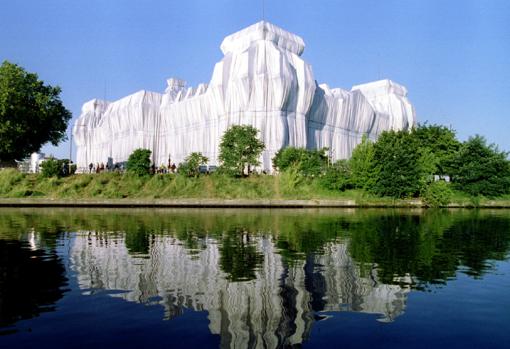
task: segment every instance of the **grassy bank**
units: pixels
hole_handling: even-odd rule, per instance
[[[381,198],[360,190],[335,191],[325,189],[319,185],[318,181],[303,179],[293,173],[285,173],[275,176],[263,175],[246,178],[233,178],[217,174],[195,178],[190,178],[178,175],[156,175],[148,177],[139,177],[114,173],[88,174],[78,175],[62,178],[45,178],[39,175],[31,174],[23,174],[13,170],[2,170],[0,174],[0,198],[37,198],[60,199],[176,199],[184,198],[211,199],[235,199],[308,200],[318,199],[325,200],[353,200],[358,204],[392,204],[396,201],[391,198]],[[461,193],[456,192],[451,202],[469,206],[477,206],[489,200],[484,198],[473,198]],[[499,202],[510,202],[510,197],[498,199]]]

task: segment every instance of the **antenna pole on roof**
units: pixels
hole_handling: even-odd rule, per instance
[[[265,0],[261,0],[262,4],[262,21],[265,21]]]

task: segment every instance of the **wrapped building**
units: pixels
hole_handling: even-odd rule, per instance
[[[415,123],[415,112],[407,97],[407,88],[387,79],[355,86],[350,90],[329,87],[325,84],[318,84],[314,78],[311,66],[301,58],[305,46],[302,38],[263,20],[223,39],[221,46],[224,58],[216,64],[209,84],[201,84],[196,87],[187,87],[185,81],[172,78],[167,80],[168,85],[164,93],[140,91],[114,102],[95,99],[85,103],[73,129],[74,139],[77,144],[77,167],[83,170],[91,163],[118,163],[126,161],[134,149],[143,148],[152,150],[152,162],[157,166],[168,164],[169,160],[178,164],[192,152],[200,152],[209,158],[209,165],[218,165],[219,145],[223,133],[232,125],[252,125],[260,131],[259,136],[266,146],[261,156],[261,169],[271,171],[274,154],[283,147],[292,146],[312,149],[328,147],[333,160],[348,158],[364,134],[374,140],[384,130],[410,129]]]

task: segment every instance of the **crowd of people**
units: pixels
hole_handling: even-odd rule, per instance
[[[126,169],[125,163],[121,163],[111,164],[111,162],[107,162],[105,163],[90,163],[88,167],[88,173],[116,172],[124,172]],[[152,164],[150,170],[152,174],[159,174],[176,173],[177,167],[175,163],[168,162],[168,166],[163,164],[159,166]]]

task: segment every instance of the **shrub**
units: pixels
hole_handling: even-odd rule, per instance
[[[352,176],[352,183],[355,188],[367,189],[373,187],[375,182],[376,176],[374,162],[374,143],[369,140],[366,136],[363,136],[361,143],[356,146],[349,161],[349,165]]]
[[[199,152],[193,152],[187,157],[184,162],[180,164],[178,169],[178,173],[185,175],[189,177],[197,177],[200,173],[199,169],[201,165],[205,165],[208,161],[208,158],[204,156]]]
[[[63,167],[62,169],[63,164],[61,161],[53,158],[50,158],[43,161],[40,166],[41,168],[41,173],[43,177],[48,177],[46,178],[55,177],[62,177],[63,175]]]
[[[127,172],[139,176],[144,176],[150,174],[151,164],[150,155],[151,157],[151,151],[147,149],[140,148],[133,151],[133,153],[129,156],[126,167]]]
[[[452,201],[453,193],[450,187],[450,184],[444,181],[437,181],[431,183],[427,186],[423,192],[422,197],[425,203],[429,206],[434,207],[439,207],[446,206]]]
[[[341,191],[352,188],[352,183],[351,172],[349,164],[346,160],[339,160],[331,166],[327,167],[325,171],[319,180],[320,185],[325,188],[330,190]]]
[[[292,168],[296,170],[301,175],[307,177],[316,177],[323,173],[327,167],[328,163],[328,158],[326,154],[327,148],[325,148],[318,150],[310,150],[303,148],[287,147],[278,151],[273,159],[273,167],[282,172],[286,171]]]
[[[69,159],[64,159],[60,160],[52,158],[50,158],[43,161],[40,166],[41,168],[41,175],[48,178],[55,177],[59,178],[68,176],[74,174],[76,170],[76,165],[74,164],[69,165]]]

